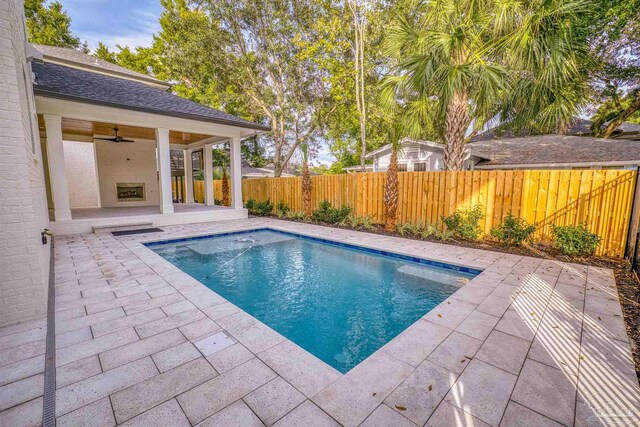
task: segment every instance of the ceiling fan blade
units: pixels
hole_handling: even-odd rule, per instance
[[[95,137],[92,139],[101,140],[117,142],[119,140],[116,138],[105,138]]]
[[[135,142],[134,140],[124,139],[120,139],[120,142]]]

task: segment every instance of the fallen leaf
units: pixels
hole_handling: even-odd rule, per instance
[[[433,388],[431,383],[428,388],[429,391],[432,391]]]
[[[376,396],[377,394],[375,391],[372,395],[372,396]]]
[[[441,318],[443,317],[441,314],[437,314],[438,317]]]
[[[400,411],[405,411],[406,409],[406,407],[398,405],[394,405],[396,406],[394,407]]]

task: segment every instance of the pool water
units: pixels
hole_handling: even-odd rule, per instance
[[[270,230],[255,231],[149,245],[151,249],[223,297],[344,374],[392,339],[458,289],[477,273],[433,266],[327,242]]]

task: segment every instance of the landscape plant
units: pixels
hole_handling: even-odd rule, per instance
[[[442,218],[441,220],[454,237],[470,240],[476,240],[479,236],[481,232],[480,222],[484,217],[481,206],[477,205],[470,209],[459,209],[451,215]]]
[[[536,228],[535,224],[529,224],[526,220],[514,216],[510,211],[502,220],[499,224],[490,231],[491,236],[504,244],[511,246],[519,246],[523,243],[531,240]]]
[[[245,203],[245,207],[249,210],[249,212],[253,214],[262,216],[271,215],[274,210],[274,206],[272,202],[268,199],[265,201],[258,201],[251,198]]]
[[[554,240],[555,247],[565,254],[570,255],[593,255],[600,242],[599,236],[593,233],[588,228],[584,222],[576,226],[569,225],[565,226],[552,225],[552,233]]]
[[[337,207],[333,207],[329,201],[323,200],[319,205],[319,206],[312,214],[312,219],[315,221],[331,224],[337,224],[342,222],[351,212],[351,207],[347,206]]]
[[[373,217],[367,215],[365,216],[358,216],[352,213],[351,212],[340,224],[340,225],[356,229],[361,229],[370,230],[375,229]]]

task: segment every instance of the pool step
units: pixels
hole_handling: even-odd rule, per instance
[[[92,228],[95,234],[101,233],[105,233],[117,231],[129,231],[143,229],[153,228],[153,222],[148,221],[146,222],[137,222],[113,224],[108,224],[96,226],[95,224]]]

